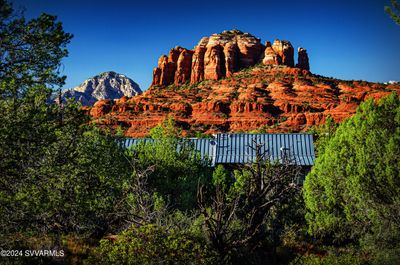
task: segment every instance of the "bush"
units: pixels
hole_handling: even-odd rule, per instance
[[[132,154],[137,160],[137,164],[138,168],[145,169],[149,167],[153,167],[153,171],[149,176],[148,180],[149,188],[162,195],[168,204],[175,209],[190,210],[196,208],[196,197],[197,187],[199,183],[207,183],[211,182],[211,176],[212,172],[207,161],[203,161],[200,156],[189,143],[179,139],[180,132],[174,128],[174,120],[170,119],[163,124],[156,127],[151,131],[151,135],[155,142],[141,143],[133,147]]]
[[[104,239],[100,241],[100,246],[94,250],[91,256],[88,260],[88,264],[214,264],[216,260],[216,254],[208,248],[204,241],[191,235],[184,231],[180,231],[175,228],[167,229],[164,227],[151,224],[138,227],[133,226],[119,235],[114,240]]]
[[[357,265],[366,264],[361,261],[360,257],[356,255],[353,253],[349,254],[329,254],[325,256],[319,256],[314,254],[302,256],[296,259],[289,264],[293,265],[298,265],[296,264],[303,265]]]
[[[341,244],[347,242],[360,243],[365,246],[374,244],[376,248],[390,248],[398,245],[400,236],[400,224],[398,220],[400,207],[400,99],[394,92],[376,104],[372,99],[361,104],[355,115],[341,124],[334,135],[327,142],[322,145],[314,167],[306,178],[304,188],[304,197],[308,212],[306,216],[310,232],[314,235],[323,237],[328,241]]]

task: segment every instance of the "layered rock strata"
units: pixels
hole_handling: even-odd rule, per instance
[[[152,86],[166,86],[171,84],[180,85],[188,82],[194,84],[204,80],[217,80],[226,77],[230,77],[236,72],[244,68],[250,67],[260,63],[267,65],[285,65],[290,67],[294,67],[294,50],[292,44],[288,41],[282,40],[275,40],[273,43],[267,42],[265,46],[261,44],[260,39],[248,33],[244,33],[238,30],[232,30],[202,38],[198,44],[192,51],[181,47],[171,49],[168,57],[164,55],[159,58],[158,65],[153,72],[153,77]],[[297,65],[298,68],[309,70],[308,57],[305,48],[301,50],[301,61]]]
[[[187,136],[199,133],[211,134],[219,132],[246,132],[254,130],[273,133],[306,131],[316,125],[323,124],[327,116],[331,116],[335,121],[339,122],[355,113],[358,106],[361,102],[369,98],[379,99],[395,90],[400,96],[400,84],[382,84],[357,81],[349,81],[333,79],[311,74],[309,71],[285,66],[270,66],[258,65],[258,66],[233,73],[232,77],[220,80],[210,80],[192,85],[181,85],[179,89],[175,90],[156,87],[146,91],[142,95],[131,97],[124,97],[118,100],[106,100],[98,101],[89,111],[99,126],[112,129],[122,128],[128,137],[139,137],[146,136],[153,127],[161,123],[168,117],[173,117],[178,125]]]

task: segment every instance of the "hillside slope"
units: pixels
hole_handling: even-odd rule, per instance
[[[232,77],[220,80],[206,80],[195,84],[173,85],[162,87],[152,87],[141,95],[132,98],[124,97],[118,100],[100,100],[89,111],[99,126],[109,126],[114,129],[119,127],[124,130],[126,136],[139,137],[147,135],[150,129],[163,121],[168,115],[175,119],[186,135],[194,135],[198,132],[209,134],[220,132],[239,132],[256,130],[268,132],[292,132],[307,131],[311,126],[322,124],[327,116],[331,116],[338,122],[354,114],[360,102],[372,97],[378,99],[394,91],[400,94],[400,85],[392,84],[388,85],[361,81],[346,81],[314,75],[306,70],[284,66],[257,65],[232,74]]]

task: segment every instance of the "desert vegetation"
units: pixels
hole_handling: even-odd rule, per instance
[[[70,101],[65,104],[49,104],[47,100],[53,89],[63,84],[65,78],[58,73],[61,59],[68,54],[66,47],[72,37],[53,16],[45,15],[29,21],[16,14],[9,3],[0,0],[0,110],[0,244],[2,264],[316,264],[399,264],[400,259],[400,98],[395,92],[377,102],[371,99],[361,104],[354,116],[337,125],[329,117],[324,124],[313,128],[317,140],[318,158],[302,187],[297,182],[301,169],[288,161],[270,161],[255,142],[251,146],[257,153],[254,163],[230,168],[219,165],[213,168],[208,161],[200,158],[191,145],[182,145],[181,132],[170,117],[150,131],[151,143],[143,142],[128,150],[120,145],[118,139],[123,133],[98,128],[84,112],[78,103]],[[57,251],[55,256],[27,256],[25,251],[42,249]]]

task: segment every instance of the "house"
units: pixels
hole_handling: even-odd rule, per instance
[[[178,145],[178,149],[183,144],[190,144],[197,151],[202,159],[208,159],[212,167],[222,163],[227,168],[233,169],[243,164],[255,162],[257,153],[255,146],[259,146],[258,152],[262,154],[265,159],[269,159],[272,162],[285,162],[291,165],[300,166],[302,171],[301,178],[296,181],[300,184],[303,183],[305,175],[310,171],[315,161],[315,157],[313,139],[311,134],[252,134],[240,133],[234,134],[220,133],[211,138],[184,138]],[[153,142],[156,140],[149,138],[122,138],[121,143],[125,148],[130,148],[136,145],[140,142]]]
[[[272,161],[287,161],[289,164],[298,165],[309,169],[314,163],[315,157],[313,139],[311,134],[252,134],[240,133],[236,134],[220,133],[211,138],[185,138],[181,141],[193,144],[194,149],[198,151],[202,159],[209,158],[212,166],[219,164],[242,164],[255,162],[256,154],[255,146],[259,144],[261,153]],[[129,148],[141,142],[152,142],[155,140],[148,138],[122,138],[121,143],[124,147]]]

